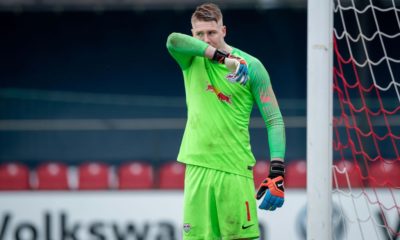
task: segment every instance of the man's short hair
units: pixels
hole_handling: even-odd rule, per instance
[[[209,22],[210,21],[214,21],[218,23],[219,23],[220,20],[222,24],[222,13],[220,9],[216,4],[210,3],[204,3],[206,4],[199,5],[196,9],[192,15],[191,19],[192,25],[195,20],[205,21]]]

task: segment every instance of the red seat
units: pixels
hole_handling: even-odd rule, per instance
[[[262,160],[258,160],[255,165],[253,169],[253,174],[255,187],[258,188],[261,183],[268,177],[269,171],[269,161]]]
[[[307,168],[306,161],[304,160],[296,160],[288,163],[286,168],[285,171],[285,187],[292,188],[306,188],[307,182]]]
[[[354,164],[350,161],[345,160],[341,160],[334,163],[335,167],[334,169],[333,167],[333,181],[332,179],[333,188],[349,188],[350,186],[353,188],[358,188],[363,186],[360,168]]]
[[[369,181],[371,186],[374,187],[390,187],[395,188],[393,187],[399,188],[400,186],[400,162],[398,161],[393,161],[389,162],[380,161],[370,165],[369,172],[369,177],[370,175]]]
[[[154,180],[153,175],[153,169],[151,165],[146,163],[136,162],[129,162],[131,163],[126,163],[120,166],[118,170],[118,189],[152,189]]]
[[[11,163],[4,163],[0,165],[0,190],[27,190],[30,188],[29,183],[29,171],[28,167],[22,164],[10,162]]]
[[[78,166],[78,190],[102,190],[110,188],[110,169],[107,164],[94,162],[85,163]]]
[[[183,189],[184,187],[185,165],[182,164],[177,162],[170,162],[172,163],[168,163],[161,166],[159,174],[159,185],[161,189]]]
[[[65,164],[54,162],[40,164],[36,170],[37,180],[37,190],[69,190],[68,175],[68,168]]]

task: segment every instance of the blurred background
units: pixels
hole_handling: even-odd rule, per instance
[[[172,32],[191,33],[190,17],[195,7],[203,1],[171,0],[117,0],[0,0],[0,161],[17,160],[34,167],[44,161],[60,161],[71,165],[87,161],[99,161],[117,165],[134,159],[157,165],[176,159],[186,120],[186,111],[183,80],[180,70],[167,51],[165,45],[168,34]],[[287,126],[287,160],[305,159],[306,147],[306,110],[306,0],[255,0],[249,1],[237,0],[233,1],[213,1],[219,4],[223,11],[228,43],[247,52],[261,60],[269,72]],[[256,158],[266,160],[269,156],[266,131],[258,110],[254,108],[250,131],[253,151]]]
[[[196,6],[204,1],[186,0],[0,0],[0,190],[0,227],[3,239],[83,239],[181,239],[184,166],[175,163],[187,116],[182,72],[166,50],[166,39],[171,32],[191,33],[190,17]],[[260,216],[261,239],[272,237],[291,239],[305,238],[305,216],[300,210],[305,207],[306,102],[306,0],[237,0],[233,1],[215,1],[222,9],[227,32],[226,42],[262,60],[269,73],[287,128],[287,162],[300,162],[301,181],[293,180],[291,186],[303,188],[302,192],[291,199],[281,216],[267,226],[266,215]],[[266,129],[258,110],[254,108],[250,130],[253,153],[259,161],[255,169],[255,187],[267,175],[269,154]],[[282,230],[288,223],[292,231]],[[275,232],[265,230],[275,228]]]
[[[83,240],[92,239],[180,239],[182,231],[182,213],[184,166],[175,163],[186,121],[186,110],[183,78],[179,67],[169,55],[165,46],[168,35],[173,32],[191,34],[190,17],[196,6],[204,2],[195,0],[0,0],[0,238],[8,240],[65,239]],[[215,1],[222,9],[227,30],[226,42],[260,59],[269,73],[285,121],[287,138],[285,190],[285,207],[275,212],[258,211],[261,239],[306,239],[306,140],[307,0],[220,0]],[[373,82],[368,69],[361,68],[356,71],[350,63],[341,73],[351,83],[358,79],[353,75],[359,71],[363,83],[386,89],[381,100],[392,116],[372,121],[377,134],[392,137],[390,142],[383,136],[378,152],[381,159],[393,159],[398,161],[399,125],[398,52],[398,9],[399,1],[369,1],[384,10],[377,11],[381,29],[376,29],[372,11],[365,8],[367,1],[342,1],[343,7],[335,0],[334,5],[337,46],[344,59],[365,59],[361,42],[354,43],[350,53],[348,43],[339,36],[356,36],[360,33],[381,32],[391,35],[386,46],[393,59],[393,75],[378,66],[373,72],[379,77],[378,83]],[[360,140],[361,152],[349,145],[370,122],[362,111],[352,119],[356,126],[347,126],[339,121],[361,106],[363,94],[355,89],[344,98],[338,90],[344,83],[340,83],[334,97],[334,115],[338,117],[334,142],[334,159],[344,161],[350,159],[355,163],[366,156],[375,156],[375,142]],[[378,223],[386,221],[382,209],[352,202],[344,205],[341,200],[333,203],[333,228],[336,239],[360,239],[360,236],[389,235]],[[255,105],[250,126],[252,149],[257,161],[254,171],[255,188],[268,175],[269,153],[266,128]],[[354,187],[364,191],[364,182],[373,181],[358,168],[352,179],[348,180],[345,170],[336,179],[334,189]],[[361,230],[355,221],[344,221],[348,213],[354,212],[353,204],[361,208],[356,213],[368,213],[377,218],[375,225]],[[394,167],[389,171],[370,170],[383,178],[383,182],[398,180],[398,170]],[[364,34],[372,40],[366,49],[370,50],[372,59],[381,54],[381,42],[375,42],[371,34]],[[387,201],[391,207],[399,192],[379,192],[380,203]],[[383,106],[371,95],[368,102],[370,112],[377,112]],[[394,210],[387,225],[399,226],[398,208],[389,207]],[[360,30],[355,23],[356,9],[364,29]],[[338,70],[342,64],[336,55],[334,66]],[[343,104],[350,109],[340,109]]]

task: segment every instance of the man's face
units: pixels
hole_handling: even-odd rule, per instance
[[[224,42],[224,38],[226,34],[226,27],[222,25],[222,22],[218,23],[214,21],[204,21],[196,20],[192,22],[192,35],[196,38],[203,41],[216,48],[217,48],[221,49]]]

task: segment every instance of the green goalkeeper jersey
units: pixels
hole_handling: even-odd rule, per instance
[[[188,118],[178,157],[178,161],[185,163],[224,171],[249,177],[253,177],[252,170],[255,160],[250,147],[249,127],[250,115],[255,101],[258,106],[267,128],[270,153],[271,158],[284,158],[285,150],[285,134],[283,120],[271,84],[268,74],[261,62],[254,57],[234,47],[232,54],[243,58],[247,63],[249,71],[249,80],[245,86],[229,82],[225,77],[229,72],[226,66],[204,57],[205,50],[208,45],[204,42],[187,35],[172,32],[167,41],[167,49],[179,65],[183,73],[188,113]]]

